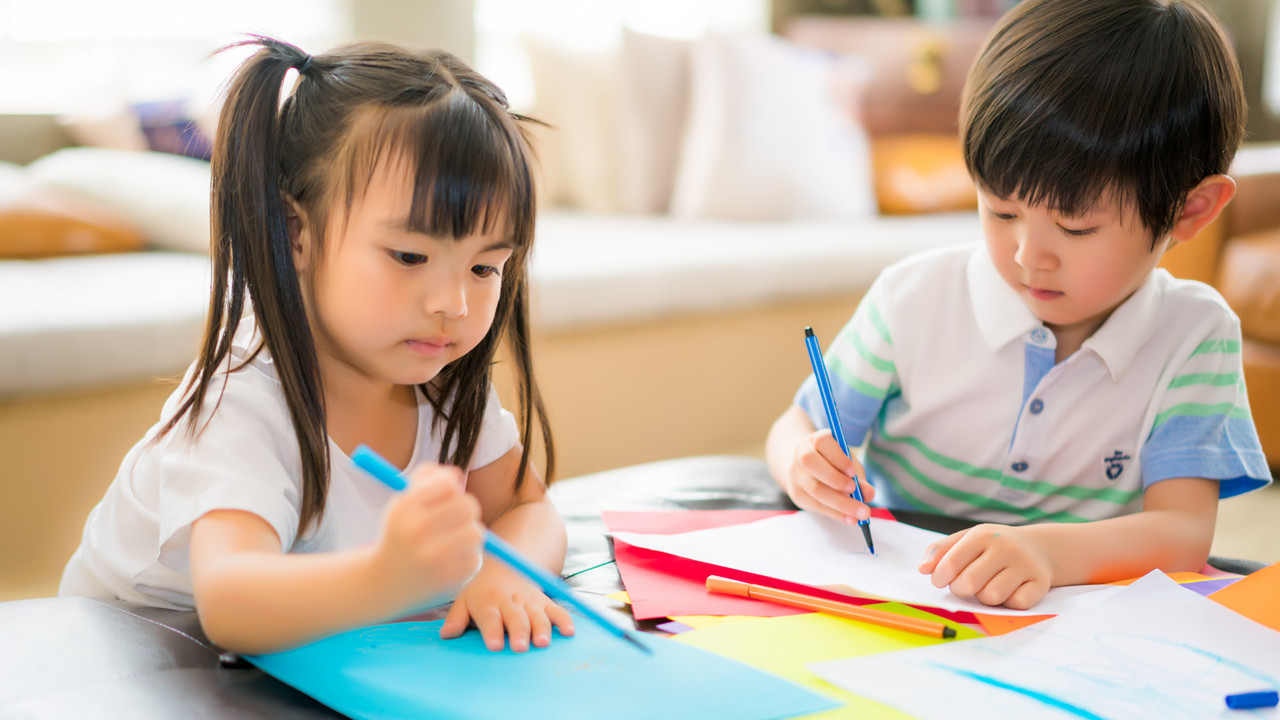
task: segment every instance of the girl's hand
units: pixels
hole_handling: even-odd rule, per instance
[[[788,471],[786,490],[792,501],[799,507],[809,511],[818,512],[850,525],[856,525],[858,521],[869,519],[871,510],[867,505],[850,496],[854,493],[853,476],[857,475],[864,501],[869,502],[875,497],[875,489],[867,482],[864,470],[859,462],[846,456],[829,430],[819,430],[802,438],[795,448],[793,460]]]
[[[424,464],[412,472],[408,487],[391,502],[384,520],[383,533],[375,548],[373,559],[375,576],[385,589],[406,611],[457,587],[473,574],[480,565],[484,530],[480,522],[480,508],[476,500],[463,491],[461,471],[454,467]]]
[[[1015,609],[1029,609],[1041,600],[1052,585],[1053,565],[1047,552],[1025,532],[1026,528],[983,524],[938,540],[930,545],[918,569],[921,573],[930,574],[933,586],[940,588],[947,587],[957,596],[974,598],[985,605],[1003,605]]]
[[[547,647],[551,641],[553,625],[564,637],[574,634],[573,621],[568,611],[556,604],[534,585],[497,559],[485,563],[481,570],[460,592],[441,626],[441,638],[456,638],[466,631],[469,621],[473,621],[481,633],[486,646],[490,651],[501,651],[504,646],[504,634],[509,637],[512,651],[519,653],[527,651],[530,646]]]

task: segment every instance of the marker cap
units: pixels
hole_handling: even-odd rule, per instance
[[[1233,709],[1248,709],[1268,707],[1274,707],[1280,704],[1280,692],[1269,690],[1228,695],[1225,700],[1227,707]]]

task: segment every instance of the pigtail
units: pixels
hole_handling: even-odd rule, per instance
[[[268,38],[258,37],[228,46],[260,45],[262,49],[243,65],[230,86],[219,121],[212,163],[211,209],[213,277],[211,299],[200,353],[182,405],[157,437],[165,435],[186,418],[189,437],[198,434],[196,424],[216,375],[224,364],[231,373],[230,360],[233,338],[249,297],[264,344],[271,355],[300,446],[303,475],[303,495],[299,531],[322,515],[328,488],[329,464],[324,403],[316,352],[295,267],[283,196],[282,137],[292,101],[280,107],[280,89],[289,69],[309,65],[309,56],[294,46]]]

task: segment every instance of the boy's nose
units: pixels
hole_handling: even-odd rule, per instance
[[[1028,270],[1042,270],[1053,269],[1055,262],[1055,256],[1052,251],[1051,245],[1040,231],[1029,229],[1020,235],[1014,258],[1018,265]]]

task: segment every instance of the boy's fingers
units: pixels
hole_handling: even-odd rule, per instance
[[[918,569],[921,573],[933,575],[933,585],[940,588],[948,585],[955,574],[948,575],[945,582],[939,584],[940,577],[937,572],[941,562],[958,542],[969,532],[964,530],[936,541],[928,546]]]

